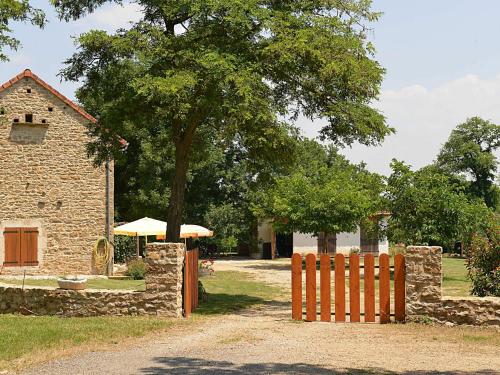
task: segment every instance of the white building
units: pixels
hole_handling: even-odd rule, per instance
[[[344,232],[334,235],[330,235],[325,239],[323,232],[317,236],[310,234],[305,234],[296,232],[289,234],[276,233],[273,228],[271,220],[263,220],[259,223],[258,232],[259,244],[257,253],[250,254],[255,258],[265,258],[269,259],[277,257],[289,257],[296,252],[304,254],[309,253],[321,253],[326,252],[332,254],[339,253],[348,254],[354,250],[360,251],[362,253],[372,253],[377,254],[388,253],[389,245],[387,238],[380,239],[369,236],[359,226],[356,232],[350,233]],[[386,226],[389,213],[383,213],[379,215],[379,219],[381,226]]]

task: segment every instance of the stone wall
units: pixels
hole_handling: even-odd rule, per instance
[[[23,291],[20,287],[0,287],[0,313],[18,313],[28,310],[39,315],[77,316],[124,315],[154,315],[177,318],[182,316],[182,270],[185,251],[184,244],[170,243],[152,243],[147,246],[148,257],[147,262],[149,267],[146,279],[146,292],[120,291],[101,291],[97,290],[81,291],[74,291],[44,288],[27,288]]]
[[[31,78],[26,77],[0,92],[0,140],[0,268],[4,259],[4,227],[38,227],[41,234],[39,238],[39,267],[4,267],[1,273],[19,273],[25,270],[30,274],[90,274],[92,270],[92,247],[97,238],[105,235],[105,168],[95,168],[87,156],[85,147],[89,139],[85,125],[88,120]],[[24,123],[26,114],[33,114],[33,123]],[[110,207],[114,207],[111,194]],[[114,214],[110,211],[110,223]],[[111,193],[113,180],[111,171]],[[15,118],[19,119],[19,123],[14,123]]]
[[[407,247],[405,256],[406,268],[406,309],[407,319],[417,321],[428,319],[441,323],[477,325],[491,325],[500,326],[500,298],[493,297],[487,298],[472,297],[462,298],[442,298],[442,249],[438,247]]]

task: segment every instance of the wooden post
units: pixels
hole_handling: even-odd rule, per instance
[[[191,263],[190,254],[187,250],[185,253],[184,270],[184,314],[185,318],[189,318],[191,311],[191,287],[190,283]]]
[[[313,254],[308,254],[306,257],[306,321],[316,321],[316,256]]]
[[[374,258],[373,254],[366,254],[364,257],[364,322],[375,322],[375,273]]]
[[[349,258],[349,286],[350,294],[349,292],[350,310],[350,322],[360,322],[360,283],[359,260],[359,254],[351,254]]]
[[[321,321],[326,322],[331,322],[331,260],[329,254],[320,254],[320,287],[321,317]]]
[[[335,319],[336,322],[345,322],[346,313],[345,312],[345,259],[343,254],[335,254]]]
[[[389,258],[388,254],[381,254],[379,258],[379,292],[380,294],[379,298],[380,308],[380,323],[390,323],[390,273]]]
[[[398,322],[405,322],[405,257],[401,254],[397,254],[394,259],[394,287],[395,309],[395,320]]]
[[[298,253],[294,253],[291,260],[292,264],[292,320],[302,320],[302,256]]]

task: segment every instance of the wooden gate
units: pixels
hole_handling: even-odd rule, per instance
[[[192,311],[198,307],[198,263],[199,253],[198,249],[195,249],[186,251],[184,270],[183,297],[184,301],[184,315],[187,319],[189,317]]]
[[[332,257],[328,254],[321,254],[319,258],[320,290],[320,320],[330,322],[333,314],[336,322],[346,322],[346,315],[350,316],[348,322],[360,322],[363,315],[363,322],[376,322],[376,315],[380,323],[389,323],[393,315],[396,322],[405,322],[405,259],[403,255],[399,254],[394,257],[393,290],[394,305],[393,306],[394,314],[391,314],[391,274],[390,259],[387,254],[381,254],[378,258],[378,268],[375,263],[376,258],[371,253],[360,257],[357,253],[347,257],[348,276],[346,273],[346,256],[337,253],[334,258],[334,311],[332,315],[331,286]],[[305,258],[305,265],[306,321],[317,321],[317,287],[316,283],[318,266],[315,254],[308,254]],[[292,257],[292,320],[303,320],[302,276],[303,260],[301,254],[295,253]],[[346,278],[348,278],[348,297],[349,311],[346,313]],[[361,296],[363,300],[363,310],[361,310]],[[363,269],[362,277],[359,269]],[[378,288],[378,303],[376,296]],[[360,267],[360,260],[364,261]],[[376,312],[378,304],[378,314]]]

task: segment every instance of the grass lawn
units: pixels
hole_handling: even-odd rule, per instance
[[[69,352],[76,347],[84,345],[91,345],[97,347],[103,344],[117,344],[124,339],[142,336],[150,332],[165,329],[175,324],[173,320],[143,317],[105,317],[77,318],[43,317],[12,315],[0,315],[0,369],[10,369],[22,367],[28,364]]]
[[[470,296],[471,281],[467,278],[466,259],[443,257],[443,296]]]
[[[207,276],[200,278],[207,293],[207,300],[201,303],[195,313],[200,316],[218,314],[225,314],[260,304],[277,298],[282,295],[283,291],[279,288],[257,281],[248,273],[228,271],[221,271],[212,276]]]
[[[144,280],[122,280],[104,279],[98,278],[100,279],[89,279],[86,286],[90,289],[103,289],[126,290],[145,291],[145,284]],[[57,281],[53,279],[25,279],[25,285],[32,286],[37,286],[58,287]],[[19,279],[0,279],[0,283],[10,284],[15,285],[22,285],[23,281]]]

